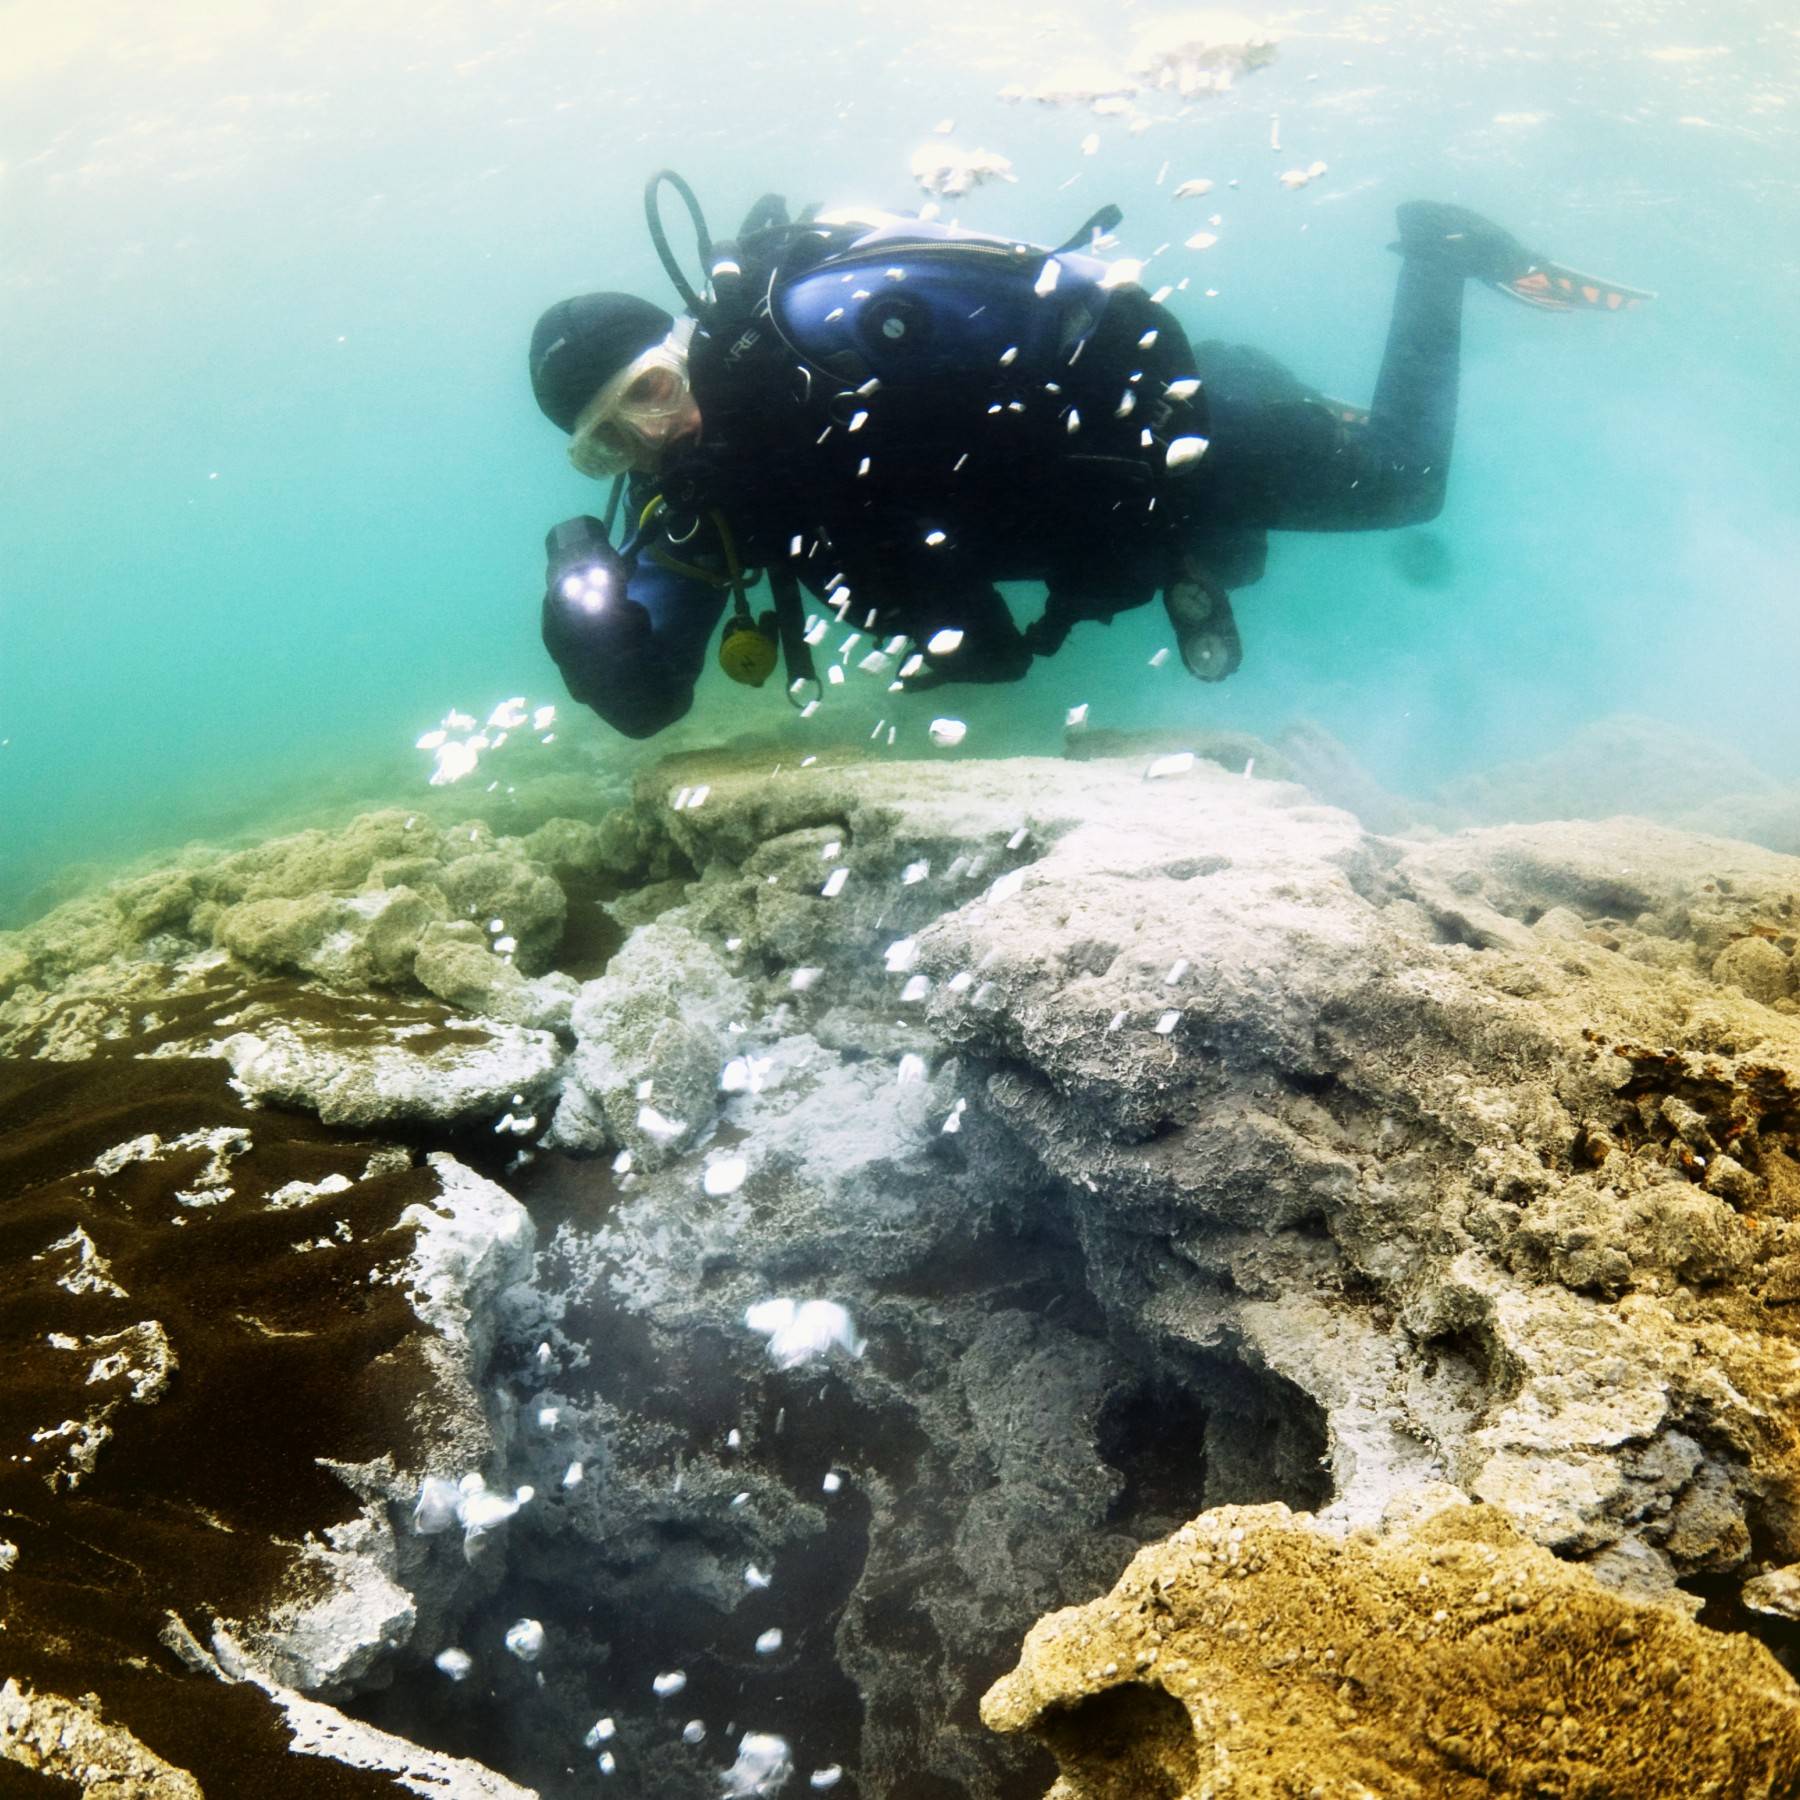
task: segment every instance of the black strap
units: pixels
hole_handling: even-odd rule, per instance
[[[766,575],[774,599],[778,632],[782,649],[788,689],[791,701],[797,687],[810,682],[815,688],[819,685],[810,647],[805,640],[805,615],[797,579],[789,570],[770,567]]]
[[[738,229],[738,239],[748,238],[755,232],[772,227],[786,227],[790,221],[785,199],[782,195],[771,192],[763,195],[752,205]]]
[[[1115,204],[1109,203],[1099,209],[1065,242],[1055,247],[1051,254],[1059,254],[1070,251],[1089,249],[1096,233],[1111,232],[1123,221],[1122,209]]]
[[[712,244],[698,200],[689,184],[671,169],[656,171],[645,186],[644,203],[649,232],[660,259],[674,286],[690,310],[698,314],[702,305],[701,298],[685,279],[676,260],[661,222],[659,189],[665,181],[673,186],[685,204],[694,227],[699,261],[703,271],[709,269],[713,258]]]

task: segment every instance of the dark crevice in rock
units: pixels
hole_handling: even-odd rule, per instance
[[[1279,1233],[1316,1241],[1331,1241],[1334,1235],[1327,1214],[1321,1210],[1309,1212],[1286,1221],[1279,1229]]]
[[[1352,1096],[1337,1074],[1328,1070],[1291,1068],[1274,1069],[1269,1072],[1288,1090],[1319,1102],[1334,1099],[1350,1100]],[[1317,1048],[1323,1051],[1327,1048],[1321,1043]]]
[[[848,1599],[869,1558],[870,1488],[906,1492],[929,1448],[901,1411],[880,1417],[830,1375],[777,1389],[759,1380],[742,1347],[707,1331],[673,1335],[611,1305],[588,1303],[564,1318],[563,1330],[593,1348],[592,1391],[574,1403],[609,1420],[610,1453],[590,1464],[589,1483],[633,1495],[596,1535],[557,1494],[514,1530],[505,1588],[463,1623],[461,1641],[483,1648],[477,1677],[453,1691],[429,1664],[404,1669],[392,1688],[347,1707],[372,1723],[488,1763],[555,1796],[590,1792],[592,1760],[571,1759],[572,1722],[610,1714],[618,1720],[619,1792],[710,1795],[735,1742],[726,1731],[780,1717],[802,1768],[854,1762],[863,1719],[860,1691],[838,1663],[835,1640]],[[494,1649],[520,1616],[540,1618],[554,1647],[543,1686],[534,1671]],[[894,1583],[896,1637],[882,1633],[883,1654],[898,1654],[911,1586]],[[817,1506],[822,1471],[849,1466],[853,1473],[828,1506]],[[676,1670],[687,1678],[679,1695],[660,1701],[649,1691],[652,1674]],[[777,1579],[768,1590],[747,1587],[743,1571],[760,1560]],[[689,1746],[679,1735],[689,1719],[707,1721],[707,1741]],[[755,1639],[771,1626],[784,1632],[778,1652],[758,1654]],[[650,1468],[663,1470],[660,1498],[644,1485]],[[729,1491],[741,1481],[750,1503],[734,1507]],[[723,1450],[730,1431],[742,1433],[741,1452]],[[768,1546],[785,1531],[799,1534],[771,1555]],[[726,1486],[714,1482],[716,1455],[725,1463]]]
[[[1174,1386],[1165,1379],[1148,1378],[1132,1388],[1114,1392],[1100,1416],[1096,1438],[1096,1452],[1122,1474],[1123,1483],[1108,1522],[1134,1521],[1154,1532],[1170,1529],[1202,1510],[1207,1471],[1205,1453],[1210,1410],[1199,1396]]]
[[[1743,1602],[1744,1570],[1702,1571],[1681,1578],[1676,1586],[1702,1603],[1696,1622],[1720,1633],[1752,1636],[1773,1654],[1789,1674],[1800,1678],[1800,1620],[1757,1610]]]
[[[1504,1391],[1506,1384],[1492,1338],[1487,1332],[1471,1327],[1438,1333],[1418,1343],[1420,1373],[1428,1378],[1445,1377],[1455,1386],[1472,1395],[1488,1392]]]
[[[1492,939],[1486,932],[1469,922],[1458,913],[1437,909],[1422,901],[1427,907],[1435,933],[1435,942],[1441,945],[1460,947],[1476,951],[1484,951],[1493,948]]]
[[[1066,1786],[1087,1800],[1177,1800],[1193,1791],[1200,1772],[1195,1732],[1181,1702],[1158,1687],[1130,1682],[1096,1694],[1047,1715],[1039,1729],[1044,1740],[1057,1753]]]
[[[528,1210],[543,1242],[549,1243],[556,1231],[565,1225],[591,1231],[609,1218],[621,1195],[610,1159],[534,1148],[527,1163],[517,1168],[508,1167],[500,1176],[474,1162],[481,1172],[501,1181]],[[489,1155],[495,1155],[493,1136],[489,1133]]]
[[[552,967],[582,982],[602,975],[627,934],[607,909],[607,904],[628,890],[623,882],[605,875],[564,874],[559,879],[568,903],[562,936],[552,958]]]

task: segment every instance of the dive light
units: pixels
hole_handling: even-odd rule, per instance
[[[591,614],[600,612],[625,591],[626,566],[623,558],[614,550],[600,521],[586,514],[554,525],[546,537],[547,588],[569,606]]]

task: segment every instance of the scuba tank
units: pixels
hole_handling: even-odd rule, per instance
[[[793,533],[829,523],[808,513],[867,514],[870,494],[916,495],[941,481],[965,450],[976,467],[963,487],[975,487],[984,465],[1005,471],[1021,457],[1061,463],[1076,432],[1083,460],[1141,463],[1137,425],[1109,430],[1119,395],[1092,396],[1079,361],[1114,297],[1105,263],[1075,247],[1120,222],[1119,208],[1105,207],[1055,250],[884,212],[822,212],[790,224],[780,198],[766,195],[750,212],[738,242],[713,242],[688,184],[665,169],[646,186],[646,209],[658,254],[697,323],[688,351],[690,378],[704,422],[701,443],[673,472],[664,492],[683,511],[710,500],[730,510],[752,562],[787,555]],[[707,281],[704,297],[681,275],[661,223],[656,192],[666,180],[688,204]],[[768,455],[772,421],[779,421],[780,458]]]
[[[1134,364],[1164,375],[1190,353],[1178,325],[1136,289],[1110,285],[1107,264],[1085,251],[1094,234],[1120,222],[1117,207],[1104,208],[1054,250],[889,213],[815,213],[793,223],[775,195],[757,202],[736,242],[713,242],[693,190],[674,171],[660,170],[645,187],[646,214],[657,253],[696,322],[688,353],[689,378],[704,422],[699,442],[664,471],[660,495],[676,519],[730,519],[745,565],[797,573],[818,591],[844,544],[896,568],[930,538],[919,514],[940,506],[957,548],[995,579],[1041,576],[1029,560],[1055,531],[1075,531],[1125,506],[1153,508],[1161,452],[1149,427],[1168,415],[1120,391]],[[660,221],[659,189],[673,184],[687,206],[704,275],[702,294],[683,277]],[[720,661],[760,683],[768,626],[740,603],[727,626]],[[811,677],[797,590],[786,600],[777,588],[776,630],[789,654],[790,691],[798,662]],[[1149,323],[1173,340],[1162,358],[1142,349]]]

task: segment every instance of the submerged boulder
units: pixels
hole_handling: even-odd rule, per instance
[[[294,970],[347,986],[402,983],[411,973],[420,935],[439,914],[422,896],[403,886],[351,896],[316,893],[299,897],[249,900],[223,910],[214,927],[214,941],[253,969],[273,971]]]
[[[328,1124],[368,1126],[406,1122],[491,1124],[504,1113],[535,1108],[545,1098],[562,1057],[552,1035],[492,1021],[470,1021],[447,1017],[399,1024],[360,1020],[352,1036],[336,1025],[274,1020],[253,1029],[235,1032],[216,1044],[241,1090],[252,1097],[304,1108]]]
[[[1707,1631],[1659,1607],[1633,1603],[1522,1538],[1498,1511],[1434,1497],[1440,1510],[1346,1540],[1280,1505],[1220,1508],[1138,1554],[1109,1594],[1046,1618],[1028,1633],[1019,1665],[983,1697],[982,1719],[997,1732],[1033,1732],[1057,1755],[1062,1799],[1273,1800],[1295,1794],[1378,1793],[1396,1800],[1495,1800],[1616,1793],[1643,1799],[1790,1794],[1800,1765],[1800,1690],[1760,1644]]]
[[[584,986],[573,1006],[569,1025],[578,1043],[564,1078],[561,1102],[547,1142],[557,1147],[591,1150],[622,1146],[643,1166],[655,1167],[704,1138],[713,1123],[722,1069],[735,1053],[733,1034],[743,1032],[749,994],[719,948],[692,931],[664,920],[639,927],[614,959],[606,975]]]

